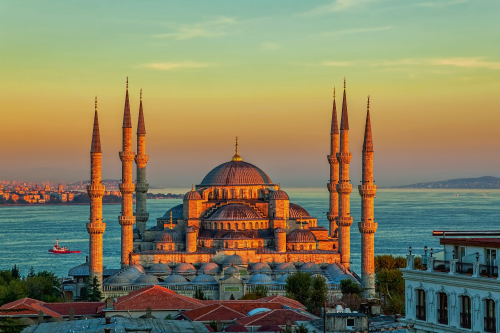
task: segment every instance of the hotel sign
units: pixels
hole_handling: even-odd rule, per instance
[[[224,290],[226,291],[224,292],[238,292],[240,291],[240,287],[237,286],[229,287],[226,286]]]

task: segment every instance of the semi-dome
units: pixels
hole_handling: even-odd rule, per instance
[[[231,161],[222,164],[210,171],[203,179],[199,186],[220,186],[243,185],[273,185],[271,180],[267,174],[259,168],[249,163],[241,161]]]
[[[217,281],[211,276],[206,274],[202,274],[197,276],[193,279],[192,283],[197,284],[203,285],[212,284],[217,284]]]
[[[320,267],[315,263],[313,262],[309,262],[307,263],[306,263],[300,267],[300,271],[307,272],[315,273],[319,271],[320,271]]]
[[[302,207],[298,205],[293,203],[289,203],[289,217],[293,219],[296,219],[301,217],[301,212],[303,218],[312,218],[308,212],[307,211],[307,210]]]
[[[170,274],[171,272],[171,270],[168,265],[160,262],[155,264],[154,264],[149,268],[149,272],[153,274]]]
[[[200,194],[196,191],[192,190],[188,192],[187,192],[184,196],[183,200],[202,200],[202,198]]]
[[[287,274],[282,275],[278,280],[277,282],[281,284],[286,284],[287,280],[290,275],[290,274],[287,273]]]
[[[287,243],[301,243],[316,242],[316,240],[313,233],[310,231],[306,229],[296,229],[286,236],[286,239]]]
[[[264,273],[268,274],[272,273],[270,266],[265,263],[261,262],[260,262],[253,264],[250,269],[253,272]]]
[[[205,274],[218,274],[220,270],[219,266],[215,263],[214,262],[211,262],[203,264],[199,270],[200,273]]]
[[[176,220],[177,219],[182,219],[183,217],[183,204],[178,204],[180,205],[175,206],[167,211],[161,219],[164,220],[169,220],[170,218],[170,213],[172,213],[172,219]]]
[[[156,284],[159,282],[157,278],[155,276],[151,275],[140,275],[134,282],[134,284],[143,285],[151,285]]]
[[[269,276],[265,274],[256,274],[252,276],[252,277],[248,282],[248,284],[272,284],[273,282],[273,281],[270,276]]]
[[[270,194],[269,199],[274,200],[289,200],[289,197],[286,192],[280,189],[276,191],[275,191]]]
[[[114,275],[107,279],[108,280],[104,283],[107,285],[119,285],[130,284],[130,279],[126,276],[121,273],[117,273],[119,274]]]
[[[225,221],[240,220],[261,220],[262,218],[257,212],[257,211],[250,207],[246,205],[242,204],[229,204],[221,207],[214,212],[207,220],[221,220]]]
[[[253,239],[248,234],[242,231],[231,231],[223,235],[222,239]]]
[[[184,241],[182,235],[175,230],[171,229],[165,229],[162,233],[157,236],[155,240],[156,243],[167,243],[182,242]]]
[[[238,274],[240,273],[238,269],[238,268],[232,265],[230,266],[224,271],[224,275],[228,276],[229,275]]]
[[[164,282],[166,284],[185,284],[189,282],[182,276],[177,274],[172,274],[174,275],[170,275]]]
[[[295,272],[296,270],[296,268],[294,264],[290,262],[282,262],[284,263],[280,263],[274,270],[274,272],[278,273],[282,273]]]
[[[232,265],[237,266],[242,266],[246,265],[246,262],[240,255],[236,254],[232,254],[234,255],[227,256],[224,261],[223,263],[224,267],[227,267]]]
[[[188,263],[180,263],[175,267],[174,272],[177,274],[194,274],[196,273],[196,269],[195,268],[192,264]]]

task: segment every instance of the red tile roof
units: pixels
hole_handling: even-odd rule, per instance
[[[212,301],[212,304],[219,304],[229,308],[245,315],[252,310],[258,308],[279,309],[283,309],[283,304],[279,302],[267,302],[258,300],[234,300],[230,301],[218,300]]]
[[[289,319],[292,323],[298,321],[308,321],[312,319],[317,318],[310,314],[300,313],[294,310],[284,309],[280,309],[278,310],[273,310],[269,312],[259,313],[255,315],[241,318],[237,319],[236,322],[244,326],[253,326],[276,325],[284,326]]]
[[[227,332],[248,332],[248,329],[240,325],[235,324],[231,324],[226,327],[224,331]]]
[[[175,292],[157,285],[154,285],[136,290],[125,296],[118,297],[117,302],[114,303],[114,310],[145,310],[148,306],[155,310],[186,310],[195,309],[206,305],[202,301],[189,297],[176,294]]]
[[[23,311],[17,312],[1,312],[0,316],[8,316],[31,315],[38,315],[38,311],[43,311],[47,315],[53,317],[61,317],[60,314],[48,308],[44,307],[45,303],[44,302],[29,298],[24,298],[19,300],[5,304],[0,307],[1,310],[6,310],[10,309],[17,310],[24,309]]]
[[[220,304],[214,304],[203,307],[185,312],[181,314],[188,319],[192,321],[201,321],[222,320],[226,321],[231,320],[245,316],[245,314],[234,310],[230,308]]]
[[[72,307],[74,311],[74,315],[79,316],[90,315],[94,315],[99,312],[100,307],[104,306],[105,302],[69,302],[65,303],[45,303],[44,307],[54,311],[58,313],[63,316],[69,316],[69,312]]]
[[[283,296],[277,295],[272,295],[274,296],[270,296],[263,298],[259,299],[259,301],[273,302],[277,302],[295,309],[306,309],[306,307],[299,302],[289,298]]]

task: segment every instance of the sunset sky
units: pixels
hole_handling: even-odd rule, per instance
[[[214,167],[229,160],[234,153],[234,137],[239,136],[242,160],[258,165],[276,182],[285,187],[323,187],[327,184],[332,91],[335,85],[340,110],[343,80],[346,76],[352,154],[351,173],[352,184],[358,185],[361,174],[361,151],[366,109],[366,96],[370,95],[375,161],[375,178],[379,187],[464,177],[500,176],[500,2],[496,0],[452,0],[218,1],[21,1],[0,1],[0,85],[2,135],[0,173],[1,180],[56,181],[74,182],[90,178],[89,159],[95,96],[97,94],[103,156],[103,178],[120,180],[121,131],[126,77],[129,76],[134,134],[138,115],[139,89],[143,89],[145,118],[147,131],[148,181],[153,186],[186,187],[198,183]]]

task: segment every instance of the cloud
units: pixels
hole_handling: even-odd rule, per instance
[[[276,50],[282,47],[278,44],[277,43],[267,42],[266,43],[262,43],[261,46],[263,49],[270,50]]]
[[[354,62],[344,61],[324,61],[319,64],[320,66],[333,67],[341,67],[354,66],[355,64]]]
[[[392,26],[386,26],[384,27],[366,28],[354,29],[342,30],[329,32],[325,32],[322,34],[328,36],[335,35],[342,35],[353,34],[371,32],[388,30],[392,29]]]
[[[357,6],[362,5],[373,2],[379,1],[381,0],[336,0],[329,4],[317,7],[307,12],[300,14],[304,16],[319,15],[334,12],[338,12],[347,10]]]
[[[190,25],[184,25],[178,28],[172,32],[154,35],[153,37],[158,38],[169,38],[177,40],[185,40],[198,37],[215,37],[225,35],[228,33],[225,29],[229,26],[239,23],[235,18],[227,17],[222,17],[217,19],[209,21],[202,22]]]
[[[186,61],[180,62],[170,62],[156,63],[152,63],[144,64],[139,67],[165,71],[172,70],[187,69],[204,68],[216,66],[216,64],[204,62]]]
[[[476,57],[474,58],[456,58],[436,59],[432,61],[432,65],[443,66],[451,66],[467,68],[482,68],[487,69],[500,70],[500,62],[496,62],[484,61],[484,57]]]
[[[469,2],[469,0],[435,0],[431,2],[424,2],[415,4],[416,6],[429,7],[439,8],[448,7],[446,6],[461,4]]]

